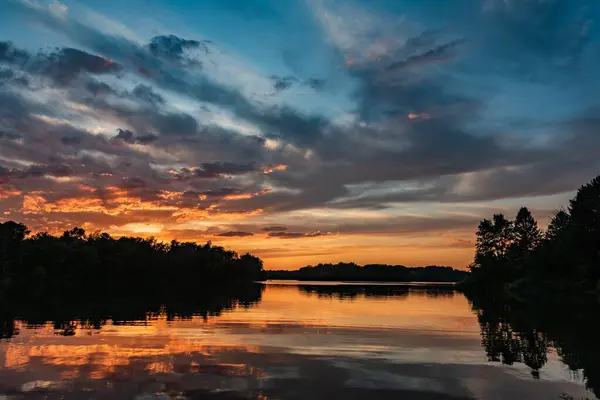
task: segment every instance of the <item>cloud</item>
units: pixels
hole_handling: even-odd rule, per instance
[[[171,54],[178,55],[180,46],[187,47],[187,42],[168,36],[158,40],[157,55],[125,39],[107,35],[70,18],[60,19],[46,12],[43,8],[19,1],[10,4],[31,17],[52,29],[65,34],[82,45],[103,54],[105,58],[119,61],[121,66],[137,73],[163,89],[204,102],[210,103],[232,111],[239,117],[246,120],[264,130],[267,137],[274,138],[282,137],[295,144],[306,145],[311,143],[323,133],[323,129],[327,124],[327,120],[319,115],[308,115],[286,106],[265,107],[250,100],[237,90],[219,83],[200,73],[188,71],[185,66],[166,64],[160,61]],[[189,135],[195,132],[192,117],[183,120],[185,115],[172,113],[171,117],[180,121],[168,121],[177,125],[185,124],[187,129],[173,129],[176,133]],[[163,125],[162,129],[168,132],[168,126]]]
[[[22,65],[30,59],[31,55],[27,51],[16,48],[12,42],[4,41],[0,41],[0,61],[6,63],[11,64]]]
[[[272,231],[268,233],[268,237],[274,238],[287,239],[308,238],[312,238],[326,235],[330,235],[330,233],[323,233],[318,231],[305,233],[301,232],[292,232],[276,231]]]
[[[157,140],[159,138],[155,135],[150,134],[142,135],[135,135],[132,131],[120,129],[118,129],[118,134],[111,139],[114,141],[121,141],[130,144],[142,144],[142,145],[151,143]]]
[[[153,88],[147,85],[140,84],[135,87],[133,91],[133,95],[138,99],[146,102],[150,104],[158,104],[160,105],[166,103],[162,96],[155,92]]]
[[[66,17],[68,13],[68,7],[57,0],[53,0],[50,4],[49,7],[50,11],[59,17]]]
[[[291,88],[294,83],[298,82],[297,78],[293,76],[289,76],[281,77],[273,75],[270,78],[273,83],[273,87],[275,91],[276,92],[280,92],[288,89]]]
[[[34,55],[24,50],[17,49],[11,42],[0,42],[0,62],[19,67],[29,73],[34,73],[52,80],[59,85],[66,85],[82,74],[85,73],[96,75],[109,74],[115,74],[121,70],[121,66],[110,59],[88,53],[84,51],[72,48],[65,48],[55,51],[40,52]]]
[[[176,180],[187,180],[197,178],[217,178],[227,176],[243,175],[254,172],[258,170],[254,163],[241,164],[230,162],[215,162],[213,163],[203,163],[198,167],[186,168],[182,168],[178,171],[172,171],[171,174]]]
[[[64,136],[60,138],[61,143],[66,146],[75,146],[81,143],[82,142],[82,138],[77,136]]]
[[[28,87],[30,83],[29,79],[21,72],[16,72],[12,69],[8,68],[0,68],[0,86],[5,85],[11,85],[19,87]]]
[[[167,60],[176,62],[201,65],[201,62],[185,56],[188,50],[201,49],[206,55],[210,53],[209,47],[213,42],[206,40],[189,40],[178,37],[174,35],[164,35],[162,36],[157,36],[152,38],[148,47],[151,53],[156,56]]]
[[[224,232],[216,234],[215,236],[224,237],[247,237],[254,236],[254,234],[250,232],[236,231],[227,231],[229,232]]]
[[[106,74],[113,74],[119,71],[121,67],[112,60],[102,57],[90,54],[80,50],[69,48],[65,48],[57,52],[35,57],[38,58],[32,62],[39,65],[34,68],[39,68],[41,73],[50,77],[60,84],[64,84],[68,83],[83,72],[97,75]]]
[[[287,229],[287,227],[280,225],[275,225],[271,226],[267,226],[262,228],[261,230],[265,232],[277,232],[286,231]]]
[[[19,134],[10,132],[0,131],[0,141],[5,140],[18,140],[22,138],[23,137]]]
[[[17,179],[21,180],[31,178],[36,178],[49,176],[59,178],[72,176],[74,172],[72,168],[68,165],[62,164],[57,164],[53,165],[32,165],[22,169],[18,169],[14,168],[10,170],[2,166],[2,176],[8,179]]]
[[[322,91],[325,89],[326,85],[326,81],[322,79],[316,78],[311,78],[306,80],[302,83],[306,86],[307,86],[316,91]]]
[[[399,69],[406,68],[416,64],[431,62],[445,61],[452,57],[452,53],[449,52],[467,41],[465,38],[459,38],[446,43],[440,44],[432,48],[421,53],[408,56],[406,58],[393,62],[384,68],[387,71],[395,71]]]
[[[121,187],[128,189],[132,189],[143,188],[147,186],[147,182],[142,179],[143,178],[135,177],[122,177]]]
[[[198,194],[201,196],[205,196],[209,198],[222,198],[226,196],[234,195],[242,193],[241,189],[236,188],[224,187],[226,188],[222,188],[215,190],[208,190]]]

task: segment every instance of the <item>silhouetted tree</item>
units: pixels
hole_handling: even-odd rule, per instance
[[[600,175],[587,184],[582,186],[578,191],[574,199],[571,200],[569,206],[571,238],[570,243],[576,250],[572,255],[579,264],[580,273],[584,274],[587,281],[597,283],[600,279]]]
[[[362,266],[352,263],[339,263],[335,264],[319,264],[315,266],[309,266],[303,267],[296,271],[268,271],[266,276],[270,279],[283,279],[306,280],[329,281],[377,281],[400,282],[456,282],[461,280],[468,276],[466,272],[447,267],[438,266],[416,267],[411,268],[400,265],[369,264]]]
[[[558,240],[561,236],[565,234],[571,223],[570,216],[567,211],[563,210],[559,210],[551,220],[549,224],[548,228],[545,234],[545,239],[550,242]]]
[[[249,254],[239,257],[237,253],[208,243],[203,245],[174,241],[170,244],[160,243],[153,238],[125,237],[114,239],[108,233],[94,232],[88,236],[84,229],[76,227],[57,237],[41,232],[27,238],[29,232],[24,225],[13,222],[0,223],[0,296],[9,296],[16,293],[37,296],[51,296],[54,292],[91,291],[103,290],[112,293],[120,293],[169,290],[192,291],[201,286],[216,284],[251,282],[264,279],[263,265],[260,259]]]
[[[29,231],[25,225],[11,221],[0,223],[0,289],[9,285],[13,277],[12,274],[17,270],[22,250],[22,246],[24,239],[29,232]]]
[[[479,224],[474,262],[471,267],[471,276],[461,285],[464,290],[478,290],[490,287],[502,290],[508,288],[512,290],[522,288],[521,293],[539,292],[543,286],[557,290],[585,291],[596,290],[600,291],[600,176],[588,184],[582,186],[570,203],[568,211],[561,210],[553,217],[545,234],[538,228],[537,223],[528,209],[524,207],[520,209],[514,221],[508,221],[500,214],[495,214],[492,221],[485,219]]]
[[[515,220],[513,224],[513,236],[514,240],[511,247],[514,258],[520,258],[527,254],[536,250],[542,238],[541,230],[538,227],[537,222],[530,212],[526,207],[522,207],[518,212]]]

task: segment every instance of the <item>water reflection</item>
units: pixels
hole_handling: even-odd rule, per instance
[[[562,365],[548,350],[556,346],[562,351],[568,351],[572,363],[582,362],[571,349],[561,346],[540,326],[535,332],[520,328],[513,317],[473,302],[474,314],[466,298],[449,287],[359,284],[347,285],[305,282],[301,285],[257,285],[189,294],[189,299],[152,297],[129,299],[93,299],[49,300],[39,303],[3,304],[0,308],[0,324],[3,339],[0,343],[0,398],[97,398],[244,399],[329,398],[488,399],[500,394],[507,398],[558,398],[563,391],[580,397],[586,393],[579,377],[563,376],[556,367]],[[541,379],[533,379],[528,371],[518,368],[524,363],[531,366]],[[514,366],[501,368],[487,363],[489,357]],[[587,381],[593,380],[584,359]]]
[[[379,297],[383,298],[400,297],[406,297],[411,293],[417,295],[435,297],[453,297],[455,293],[454,288],[450,285],[418,285],[413,286],[409,285],[381,285],[373,284],[351,285],[327,285],[321,284],[317,285],[307,284],[303,284],[299,286],[300,291],[307,294],[313,294],[320,297],[335,298],[342,300],[349,299],[354,299],[358,297]]]
[[[556,352],[560,359],[569,369],[572,375],[576,377],[581,374],[586,383],[587,387],[595,391],[597,396],[600,392],[600,342],[597,336],[596,327],[600,308],[597,303],[574,304],[568,299],[548,299],[542,304],[524,304],[481,298],[471,298],[481,329],[482,344],[488,358],[491,362],[500,362],[507,365],[522,363],[530,367],[533,378],[539,378],[541,369],[547,364],[549,356]]]
[[[50,297],[30,299],[26,298],[14,299],[14,301],[0,303],[0,338],[10,338],[18,334],[20,330],[16,323],[16,319],[29,328],[34,328],[51,323],[57,335],[74,336],[77,329],[87,330],[100,329],[110,321],[111,325],[147,325],[159,318],[168,321],[183,320],[199,317],[203,319],[220,315],[225,311],[248,308],[260,302],[264,288],[264,284],[250,284],[230,287],[202,288],[194,293],[183,293],[164,295],[149,293],[128,297],[122,297],[90,293],[84,296],[54,294]]]

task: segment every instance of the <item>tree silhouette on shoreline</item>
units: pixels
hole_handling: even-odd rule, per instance
[[[240,256],[235,252],[207,243],[203,245],[195,243],[173,241],[167,244],[158,241],[153,238],[127,237],[113,238],[108,233],[95,232],[88,235],[83,229],[77,227],[65,232],[59,237],[43,232],[27,237],[29,231],[25,225],[10,221],[0,224],[0,296],[31,296],[35,297],[48,296],[58,292],[65,293],[96,292],[133,294],[151,291],[158,292],[172,291],[193,292],[209,285],[236,284],[264,280],[263,262],[258,258],[249,254]]]

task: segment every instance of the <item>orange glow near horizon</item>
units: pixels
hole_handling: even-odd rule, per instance
[[[152,374],[172,371],[177,358],[191,357],[183,361],[189,366],[194,366],[205,358],[213,364],[224,355],[262,354],[269,349],[271,335],[278,335],[280,346],[298,346],[298,333],[313,335],[347,335],[346,329],[366,329],[361,333],[374,340],[392,335],[403,340],[416,340],[434,347],[442,345],[438,339],[414,331],[436,326],[436,332],[444,331],[447,336],[474,339],[474,345],[479,346],[479,325],[464,296],[445,296],[433,298],[414,291],[407,292],[405,296],[389,297],[383,300],[389,306],[381,307],[382,299],[359,295],[350,301],[333,297],[324,301],[318,294],[304,291],[293,285],[267,285],[260,301],[251,307],[237,307],[217,315],[170,320],[163,314],[148,315],[144,324],[115,324],[109,320],[106,325],[97,331],[80,323],[76,325],[76,334],[68,338],[57,336],[52,322],[32,328],[18,321],[19,340],[0,342],[0,368],[18,370],[43,364],[45,369],[58,367],[63,371],[78,373],[78,367],[87,366],[91,379],[101,379],[111,374],[139,365],[138,371]],[[227,357],[219,363],[235,376],[251,372],[242,361]],[[317,351],[328,351],[328,347],[320,348],[317,337],[310,347]]]
[[[359,212],[341,211],[335,214],[325,210],[308,210],[275,218],[271,210],[257,209],[244,209],[242,201],[269,194],[270,188],[255,192],[226,194],[207,204],[208,196],[200,195],[194,199],[181,190],[160,190],[147,200],[132,190],[112,185],[97,189],[85,184],[78,184],[74,187],[75,193],[57,199],[55,192],[33,191],[26,193],[13,189],[0,190],[0,198],[13,203],[13,208],[6,208],[0,216],[0,221],[11,219],[23,221],[34,233],[45,231],[57,235],[77,225],[89,232],[100,230],[115,236],[153,236],[158,240],[166,242],[174,240],[204,243],[209,241],[242,254],[248,252],[261,258],[266,269],[296,269],[303,266],[321,263],[354,262],[358,264],[398,264],[410,266],[445,265],[463,269],[472,261],[474,244],[473,229],[439,231],[433,230],[420,231],[415,224],[416,231],[382,232],[338,231],[327,226],[334,218],[350,218],[363,224],[384,221],[386,216],[378,212]],[[262,228],[283,225],[283,231],[290,235],[274,235]],[[314,234],[322,225],[329,234]],[[219,235],[226,232],[240,232],[239,236]]]

